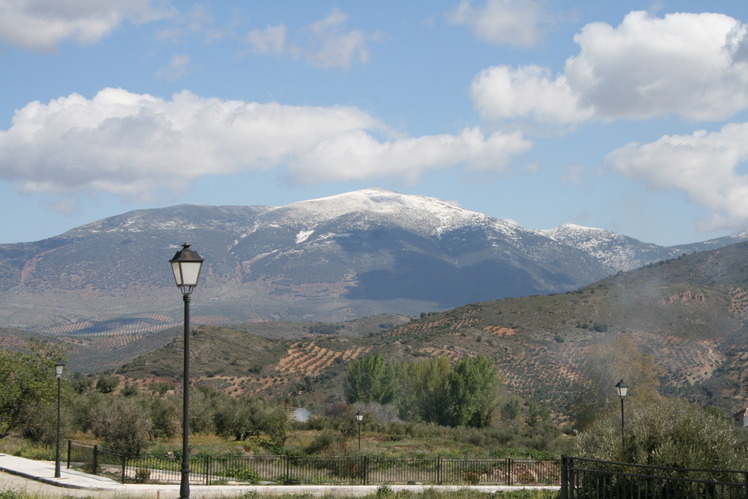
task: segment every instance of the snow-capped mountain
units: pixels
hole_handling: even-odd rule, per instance
[[[586,227],[573,224],[565,224],[556,228],[540,231],[545,235],[556,241],[583,251],[602,263],[610,272],[632,270],[654,261],[667,259],[679,256],[684,251],[676,248],[667,248],[649,243],[644,243],[635,239],[604,229]]]
[[[134,211],[81,226],[59,236],[39,242],[0,245],[0,326],[28,327],[46,331],[91,333],[116,328],[135,331],[155,330],[180,321],[180,304],[166,263],[183,241],[189,241],[206,260],[201,282],[192,300],[197,321],[223,323],[281,319],[334,321],[384,313],[411,315],[492,299],[572,290],[614,273],[703,248],[712,249],[745,240],[746,234],[681,247],[663,248],[604,230],[568,225],[549,230],[533,230],[461,208],[441,200],[373,188],[278,207],[256,206],[206,206],[184,205],[160,209]]]

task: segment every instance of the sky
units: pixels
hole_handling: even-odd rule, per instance
[[[143,0],[0,0],[0,243],[30,242],[52,237],[84,224],[129,211],[182,204],[278,206],[375,186],[403,193],[434,197],[532,229],[548,229],[567,223],[607,229],[644,241],[667,246],[707,240],[748,229],[748,3],[743,0],[678,1],[518,0],[239,1]]]

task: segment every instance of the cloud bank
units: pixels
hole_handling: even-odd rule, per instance
[[[471,95],[475,106],[485,118],[494,120],[522,117],[557,123],[576,123],[591,119],[645,119],[665,115],[674,115],[691,120],[719,120],[727,118],[748,107],[748,41],[746,26],[726,15],[709,13],[694,14],[684,13],[669,14],[660,18],[639,11],[629,13],[617,28],[604,23],[592,23],[585,26],[574,38],[580,49],[578,54],[566,60],[563,72],[555,76],[547,69],[530,66],[515,68],[500,66],[487,69],[477,75],[472,84]]]
[[[702,223],[700,228],[707,231],[714,230],[742,228],[748,225],[748,175],[739,171],[741,165],[748,161],[748,123],[726,125],[717,132],[696,131],[691,135],[669,135],[647,144],[631,143],[608,154],[604,161],[606,165],[627,176],[641,180],[654,189],[679,189],[685,191],[691,200],[713,212],[711,217]]]
[[[507,168],[513,157],[529,149],[532,145],[518,133],[485,135],[475,127],[454,135],[441,135],[410,138],[386,137],[386,130],[371,116],[354,107],[326,107],[294,106],[205,98],[183,91],[166,100],[146,94],[134,94],[122,89],[106,88],[90,99],[74,94],[45,103],[32,102],[16,112],[10,128],[0,132],[0,179],[13,183],[23,192],[63,193],[83,190],[108,193],[148,201],[161,189],[178,190],[199,176],[229,174],[241,171],[282,168],[288,181],[303,183],[324,181],[369,180],[385,177],[413,182],[428,170],[448,168],[460,164],[469,169],[500,171]]]

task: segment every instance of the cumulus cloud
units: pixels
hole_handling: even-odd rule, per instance
[[[38,51],[52,51],[64,40],[71,39],[84,44],[96,42],[126,20],[134,22],[145,22],[161,17],[163,13],[152,7],[152,0],[114,0],[100,1],[78,0],[0,0],[0,40],[28,49]]]
[[[485,119],[494,120],[505,118],[530,116],[540,121],[549,122],[572,123],[586,120],[592,116],[593,111],[590,107],[584,108],[579,104],[579,96],[573,92],[563,76],[553,78],[548,70],[537,66],[527,66],[516,69],[505,66],[497,66],[485,70],[478,74],[472,83],[470,91],[471,96]]]
[[[449,22],[468,26],[478,38],[487,42],[499,45],[507,45],[530,46],[535,44],[539,38],[538,26],[540,19],[540,2],[529,0],[488,0],[482,8],[474,8],[470,0],[462,0],[459,4],[448,16]]]
[[[513,157],[532,146],[518,134],[484,136],[478,129],[468,129],[458,134],[405,138],[378,139],[386,130],[371,116],[354,107],[311,107],[202,98],[184,90],[167,101],[147,94],[136,94],[120,89],[109,88],[101,91],[90,100],[76,93],[46,103],[32,102],[16,112],[10,128],[0,132],[0,179],[13,183],[22,191],[64,193],[78,191],[105,192],[137,199],[151,199],[159,189],[180,190],[191,180],[206,175],[229,174],[245,170],[283,168],[291,181],[305,183],[327,180],[368,179],[379,177],[396,177],[412,181],[426,170],[462,164],[465,168],[503,170]]]
[[[473,102],[485,117],[494,119],[531,116],[539,120],[557,122],[577,122],[587,118],[608,119],[624,118],[642,119],[671,114],[694,120],[719,120],[724,119],[748,107],[748,39],[745,26],[727,15],[707,13],[698,14],[676,13],[659,18],[644,12],[630,12],[617,28],[604,23],[589,23],[574,37],[580,48],[579,53],[566,61],[563,72],[555,76],[550,71],[532,67],[510,69],[502,66],[487,69],[475,77],[472,87]],[[519,96],[525,99],[522,103],[514,102]]]
[[[712,217],[700,224],[703,230],[741,229],[748,225],[748,175],[739,171],[748,159],[748,123],[726,125],[717,132],[697,131],[690,135],[669,135],[647,144],[631,143],[610,153],[605,160],[605,164],[627,176],[643,180],[653,189],[682,189],[692,201],[712,212]]]
[[[478,128],[464,129],[459,135],[438,135],[387,141],[379,141],[364,130],[357,130],[342,134],[320,144],[295,160],[290,167],[294,176],[312,181],[370,180],[385,177],[401,178],[410,183],[417,181],[424,172],[433,169],[445,169],[461,163],[471,170],[505,170],[515,156],[528,150],[533,145],[518,133],[484,135]]]
[[[377,33],[369,33],[359,30],[350,30],[346,28],[347,14],[334,7],[326,17],[313,23],[296,33],[290,34],[286,26],[281,24],[251,31],[246,35],[254,53],[269,55],[288,55],[294,58],[301,57],[312,65],[324,68],[351,68],[355,63],[366,64],[370,56],[369,43],[381,40],[381,35]]]

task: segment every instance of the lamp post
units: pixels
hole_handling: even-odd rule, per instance
[[[183,296],[184,306],[184,313],[183,392],[183,430],[180,499],[186,499],[190,498],[189,481],[189,386],[190,382],[189,373],[189,306],[191,295],[198,282],[204,259],[199,256],[197,252],[191,249],[189,243],[184,243],[181,248],[170,261],[176,284]]]
[[[363,418],[363,415],[359,410],[356,414],[356,418],[358,422],[358,449],[360,455],[361,449],[361,426]]]
[[[57,379],[57,415],[56,438],[55,467],[54,477],[59,479],[61,475],[60,470],[60,424],[61,402],[61,379],[65,365],[62,360],[58,360],[55,364],[55,375]]]
[[[615,386],[619,397],[621,402],[621,437],[622,451],[625,443],[624,430],[625,425],[624,410],[624,400],[627,395],[629,386],[621,379]]]

